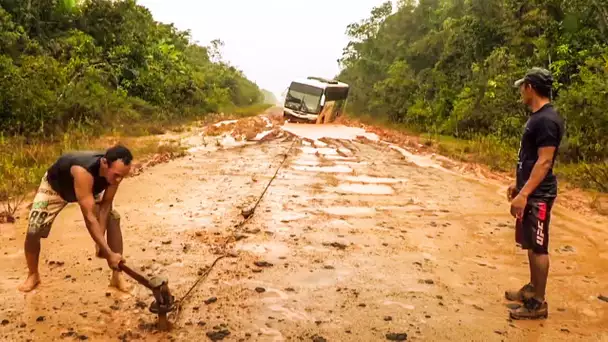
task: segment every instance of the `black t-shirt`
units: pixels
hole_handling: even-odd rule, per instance
[[[538,148],[545,147],[555,146],[556,150],[553,161],[554,162],[562,139],[564,134],[564,122],[554,108],[552,104],[547,104],[539,110],[531,115],[526,124],[519,151],[519,158],[517,170],[517,190],[521,190],[530,177],[533,168],[538,158]],[[545,198],[549,199],[557,197],[557,179],[553,172],[553,164],[543,181],[539,185],[529,196],[531,198]]]
[[[105,179],[99,175],[100,167],[100,159],[104,156],[103,152],[76,152],[62,155],[47,171],[47,179],[52,189],[56,191],[66,202],[77,202],[74,185],[74,179],[71,173],[71,167],[75,165],[83,167],[93,176],[94,180],[92,191],[95,196],[104,191],[109,185]]]

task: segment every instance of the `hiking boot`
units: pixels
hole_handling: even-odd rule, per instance
[[[505,297],[507,300],[514,301],[524,302],[524,301],[533,297],[535,293],[535,291],[534,286],[530,283],[525,285],[520,289],[516,291],[505,291]]]
[[[514,310],[510,310],[510,317],[515,320],[532,319],[546,319],[548,316],[548,305],[546,301],[542,302],[542,303],[535,298],[530,298],[524,302],[524,305]]]

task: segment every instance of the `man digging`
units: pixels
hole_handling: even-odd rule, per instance
[[[528,253],[530,272],[530,282],[517,291],[507,291],[504,296],[509,300],[523,302],[523,306],[511,311],[510,316],[514,319],[539,319],[548,317],[548,305],[545,299],[545,293],[549,268],[548,246],[549,242],[549,227],[552,207],[557,194],[557,180],[553,172],[553,167],[564,132],[564,123],[550,102],[553,80],[551,73],[546,69],[534,68],[529,71],[524,78],[516,82],[515,86],[519,88],[523,103],[527,105],[532,113],[527,121],[521,142],[516,177],[516,185],[511,186],[508,191],[508,197],[511,202],[511,213],[516,219],[516,240]]]
[[[29,274],[24,283],[18,287],[20,291],[29,292],[36,288],[41,282],[38,268],[41,245],[40,240],[48,237],[52,225],[56,217],[68,203],[79,203],[88,231],[96,244],[97,257],[105,258],[112,271],[110,285],[122,291],[128,291],[129,287],[119,270],[118,265],[122,261],[123,245],[118,213],[112,209],[113,199],[122,180],[129,174],[133,157],[130,151],[120,144],[109,149],[105,153],[89,152],[79,152],[64,154],[48,169],[42,180],[33,202],[29,217],[28,227],[24,248]],[[107,231],[107,243],[105,237]]]

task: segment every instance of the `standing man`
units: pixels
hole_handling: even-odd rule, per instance
[[[38,267],[41,244],[39,239],[47,238],[55,218],[68,203],[78,202],[82,212],[86,226],[97,247],[97,256],[105,258],[112,272],[110,285],[127,292],[127,285],[120,272],[118,266],[122,259],[123,246],[118,214],[112,208],[113,200],[121,180],[129,174],[133,157],[130,150],[118,144],[105,152],[79,152],[64,154],[48,169],[42,180],[32,205],[25,242],[25,255],[29,272],[27,279],[19,287],[19,291],[28,292],[36,288],[41,282]],[[104,237],[107,230],[107,243]]]
[[[523,103],[528,106],[532,113],[527,121],[521,142],[516,177],[516,185],[511,186],[508,191],[508,196],[511,203],[511,213],[516,219],[516,240],[522,248],[527,250],[531,276],[530,282],[517,291],[506,291],[505,296],[508,300],[521,301],[524,305],[510,313],[512,319],[533,319],[546,318],[548,314],[548,307],[545,296],[549,267],[548,245],[549,241],[549,228],[552,206],[557,195],[557,180],[553,172],[553,167],[564,132],[564,122],[551,103],[553,77],[549,71],[541,68],[530,69],[525,77],[514,83],[519,89]]]

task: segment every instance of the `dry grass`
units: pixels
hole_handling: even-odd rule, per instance
[[[151,157],[163,159],[174,158],[184,154],[184,149],[175,141],[164,142],[159,144],[161,137],[126,137],[117,135],[94,138],[84,132],[73,132],[64,135],[56,141],[29,141],[20,137],[8,138],[0,137],[0,221],[10,221],[18,208],[26,199],[29,193],[37,187],[42,177],[50,165],[62,154],[70,151],[81,150],[94,150],[103,151],[112,146],[119,143],[129,148],[132,152],[135,159],[133,163],[133,173],[138,174]]]
[[[608,216],[608,195],[604,194],[594,194],[592,197],[590,204],[590,207],[597,212],[602,215],[604,215]]]

